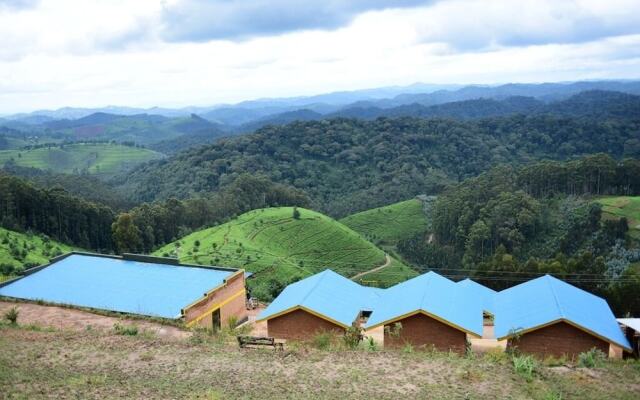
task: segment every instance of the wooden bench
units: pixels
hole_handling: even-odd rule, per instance
[[[265,337],[243,336],[237,336],[238,343],[240,348],[255,348],[263,346],[267,346],[272,347],[276,350],[282,350],[284,342],[280,341],[276,341],[276,339],[272,337]]]

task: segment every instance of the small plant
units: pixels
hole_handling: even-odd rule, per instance
[[[367,340],[367,350],[372,352],[377,351],[377,345],[373,337],[369,336]]]
[[[586,352],[580,353],[578,357],[578,366],[588,368],[593,368],[601,366],[607,358],[606,354],[600,350],[596,348],[592,348],[592,349]]]
[[[532,380],[537,367],[536,361],[532,356],[528,355],[524,355],[520,356],[513,356],[512,359],[514,370],[516,373],[524,378],[529,382]]]
[[[116,334],[121,335],[130,336],[134,336],[138,335],[138,327],[134,325],[122,325],[118,323],[116,323],[113,327]]]
[[[293,213],[292,215],[293,219],[298,220],[299,220],[301,215],[300,214],[299,209],[298,211],[297,207],[293,207]]]
[[[546,393],[543,398],[545,400],[562,400],[563,398],[562,393],[553,391]]]
[[[19,310],[14,306],[5,312],[3,316],[11,325],[17,325],[17,322],[19,314]]]
[[[233,315],[227,319],[227,325],[229,329],[229,330],[233,330],[238,324],[238,320],[237,316]]]
[[[345,333],[343,337],[343,341],[347,348],[352,349],[357,348],[359,344],[362,339],[362,329],[357,326],[352,326],[346,329]]]
[[[409,354],[413,353],[414,349],[413,345],[410,343],[408,342],[403,346],[402,351],[404,353]]]
[[[318,332],[313,338],[313,345],[318,349],[323,350],[327,350],[330,348],[332,339],[332,335],[331,333],[324,331],[326,332]]]

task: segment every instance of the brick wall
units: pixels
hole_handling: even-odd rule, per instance
[[[564,322],[558,322],[558,323],[524,334],[516,341],[509,340],[508,347],[516,346],[521,352],[526,353],[535,354],[541,356],[552,356],[559,357],[565,355],[574,359],[579,353],[587,351],[595,347],[609,355],[609,343],[571,325]]]
[[[435,347],[435,349],[442,351],[449,351],[449,350],[463,354],[466,350],[466,334],[461,331],[421,313],[410,316],[399,321],[402,325],[399,337],[389,334],[388,329],[393,330],[395,323],[385,325],[384,342],[384,347],[401,347],[408,343],[414,346],[414,348],[427,347]]]
[[[241,291],[245,289],[244,272],[239,272],[227,279],[226,283],[199,302],[185,310],[185,322],[188,323],[207,313],[207,315],[202,318],[197,322],[201,327],[212,328],[212,317],[211,312],[212,306],[215,310],[216,305],[224,302]],[[235,316],[239,321],[246,317],[247,313],[246,308],[246,295],[243,293],[220,307],[221,320],[222,326],[226,325],[230,316]]]
[[[268,335],[277,339],[300,340],[311,340],[318,332],[332,332],[338,335],[344,334],[345,330],[341,327],[307,312],[299,309],[288,313],[268,320],[267,323]]]

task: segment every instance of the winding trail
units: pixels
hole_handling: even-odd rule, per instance
[[[387,254],[385,252],[385,262],[384,264],[380,266],[367,271],[362,272],[355,275],[349,279],[354,280],[371,273],[377,272],[387,267],[391,264],[391,257]]]

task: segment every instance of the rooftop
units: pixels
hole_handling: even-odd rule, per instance
[[[296,309],[304,309],[315,314],[319,314],[332,322],[345,327],[350,327],[361,311],[372,311],[379,296],[380,289],[362,286],[328,269],[324,271],[301,280],[286,287],[280,295],[258,316],[258,320],[270,319]]]
[[[42,300],[46,302],[135,314],[173,319],[179,318],[183,308],[202,298],[204,294],[222,283],[237,270],[225,268],[179,265],[176,260],[134,255],[126,255],[122,257],[83,253],[71,253],[53,260],[48,266],[34,268],[25,276],[0,286],[0,296],[31,300]]]
[[[497,293],[495,299],[495,336],[500,339],[509,337],[518,332],[531,331],[555,322],[564,321],[607,341],[628,349],[630,345],[622,333],[610,308],[605,300],[556,278],[549,275],[528,281]]]

